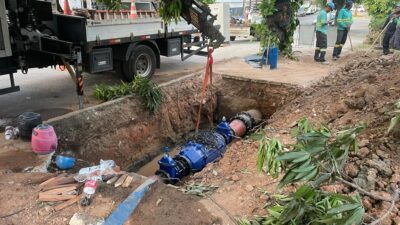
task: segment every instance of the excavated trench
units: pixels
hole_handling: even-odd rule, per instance
[[[160,109],[157,113],[150,113],[143,108],[138,98],[134,96],[129,96],[80,111],[47,121],[55,127],[59,140],[60,151],[73,151],[81,161],[78,167],[88,166],[86,164],[98,164],[100,159],[113,159],[122,169],[139,173],[146,176],[152,175],[157,168],[157,162],[164,147],[168,146],[175,149],[173,153],[178,151],[177,147],[190,137],[195,129],[197,114],[199,107],[202,79],[200,73],[161,85],[165,95],[165,100]],[[222,75],[215,75],[212,92],[207,92],[201,116],[201,129],[209,129],[224,116],[230,118],[239,112],[251,109],[257,109],[262,113],[263,119],[268,119],[276,110],[296,97],[302,92],[301,88],[286,84],[265,82],[243,79],[239,79]]]

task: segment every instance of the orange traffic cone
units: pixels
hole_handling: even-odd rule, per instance
[[[72,10],[70,8],[68,0],[64,0],[64,15],[72,15]]]
[[[130,15],[130,19],[136,19],[138,18],[135,2],[135,0],[131,0],[131,4]]]

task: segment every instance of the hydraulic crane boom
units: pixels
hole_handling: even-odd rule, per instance
[[[219,26],[214,26],[214,21],[216,20],[216,16],[212,15],[210,8],[206,5],[196,0],[183,0],[181,16],[189,23],[196,27],[206,37],[210,39],[210,45],[214,48],[218,48],[224,42],[225,38],[219,31]]]

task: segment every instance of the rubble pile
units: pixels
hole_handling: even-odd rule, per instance
[[[400,130],[397,126],[390,135],[385,135],[390,121],[396,100],[400,99],[400,56],[396,54],[391,56],[366,56],[363,52],[347,56],[342,59],[346,64],[313,86],[305,90],[303,94],[277,111],[269,120],[266,129],[268,137],[276,137],[286,144],[290,144],[294,141],[290,133],[297,120],[307,117],[314,124],[325,124],[334,132],[361,122],[366,124],[366,130],[360,135],[359,151],[351,155],[344,169],[344,178],[377,195],[390,198],[394,189],[400,187]],[[226,152],[225,156],[219,163],[209,167],[205,171],[195,175],[195,179],[205,182],[221,185],[220,190],[228,195],[234,191],[243,190],[241,198],[247,200],[239,204],[248,211],[237,210],[241,213],[261,214],[261,210],[245,202],[258,202],[262,199],[269,199],[258,190],[271,190],[268,195],[282,191],[275,189],[276,181],[265,175],[260,176],[255,170],[257,155],[257,145],[242,141],[235,144]],[[363,195],[363,201],[366,211],[365,222],[370,222],[385,213],[390,206],[390,202],[380,202]],[[400,205],[398,202],[396,207],[382,224],[400,224]],[[354,189],[341,185],[332,185],[328,190],[351,194],[356,193]],[[250,191],[246,191],[246,185],[254,187]],[[224,195],[224,193],[219,193],[216,197]]]
[[[400,133],[398,128],[390,135],[386,136],[385,133],[388,127],[393,105],[400,97],[400,55],[367,57],[362,54],[356,56],[348,57],[348,61],[343,67],[336,71],[306,92],[300,97],[290,104],[286,105],[274,115],[270,122],[274,128],[287,128],[296,120],[306,116],[316,123],[326,123],[330,129],[335,130],[362,122],[366,124],[366,129],[360,136],[359,151],[351,156],[344,170],[346,179],[366,190],[380,196],[390,197],[394,189],[400,186],[400,165],[399,161],[400,145]],[[390,202],[379,202],[367,197],[363,197],[363,201],[367,214],[364,222],[369,222],[386,212],[390,206]],[[382,224],[400,224],[400,213],[398,209],[399,205]],[[343,186],[340,192],[350,193],[355,190]]]

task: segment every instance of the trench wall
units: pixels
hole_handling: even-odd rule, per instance
[[[161,153],[164,146],[170,146],[177,142],[185,134],[194,130],[199,104],[202,82],[201,74],[196,74],[161,86],[165,94],[165,100],[158,112],[152,114],[143,108],[139,98],[135,96],[128,96],[79,111],[70,113],[47,121],[55,127],[59,140],[60,150],[73,150],[83,159],[97,164],[100,159],[112,159],[124,169],[134,171]],[[246,80],[233,79],[225,76],[215,75],[214,80],[213,97],[208,91],[202,112],[202,122],[208,125],[209,117],[212,110],[215,117],[225,116],[230,117],[241,111],[255,108],[262,111],[264,118],[271,116],[278,108],[294,98],[302,91],[298,88],[280,84],[253,82]],[[211,108],[212,104],[216,108]]]
[[[55,127],[59,141],[60,150],[72,150],[78,153],[81,158],[90,162],[98,163],[100,159],[113,159],[119,165],[126,169],[129,165],[131,170],[135,170],[155,156],[162,152],[162,147],[173,143],[180,139],[183,134],[195,129],[195,122],[199,104],[199,96],[201,84],[201,79],[197,76],[162,86],[165,96],[165,100],[158,112],[152,114],[143,108],[139,98],[135,96],[128,96],[79,111],[67,114],[47,121]],[[207,95],[204,107],[203,115],[207,115],[210,108],[211,95]]]
[[[260,80],[253,80],[245,78],[240,78],[224,74],[219,74],[220,77],[218,85],[219,89],[218,96],[218,101],[217,114],[220,116],[227,116],[228,118],[233,116],[238,112],[254,108],[260,110],[265,120],[278,110],[277,109],[296,98],[303,92],[303,89],[297,86],[284,83],[262,81]]]

